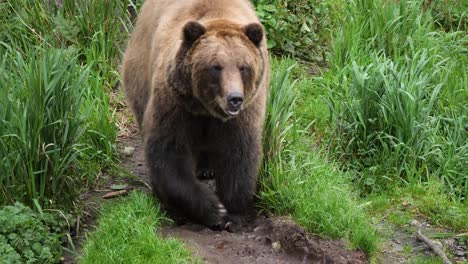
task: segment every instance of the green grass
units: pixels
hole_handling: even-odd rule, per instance
[[[442,260],[435,257],[419,257],[412,259],[408,262],[411,264],[440,264],[444,263]]]
[[[63,1],[61,6],[57,1],[7,1],[0,2],[0,65],[2,80],[0,87],[2,94],[0,112],[2,119],[0,126],[0,152],[2,161],[0,167],[0,205],[6,205],[18,200],[31,206],[33,198],[38,200],[42,207],[48,208],[64,207],[68,210],[74,204],[77,193],[95,182],[100,175],[116,161],[114,156],[116,132],[115,119],[109,97],[111,90],[117,87],[120,78],[117,69],[123,46],[132,27],[131,18],[126,9],[134,4],[128,1]]]
[[[129,197],[122,199],[117,203],[107,206],[102,212],[97,222],[98,226],[88,237],[78,262],[82,264],[91,263],[198,263],[200,262],[190,256],[190,252],[185,249],[182,243],[174,239],[163,239],[159,232],[162,225],[166,220],[159,208],[151,197],[144,193],[140,192],[132,192]]]
[[[466,231],[468,224],[468,220],[466,216],[468,213],[468,208],[466,205],[450,199],[444,189],[443,182],[434,180],[422,184],[409,185],[396,188],[389,192],[381,193],[375,193],[366,198],[369,212],[375,215],[379,218],[386,216],[391,225],[404,226],[408,224],[409,220],[426,217],[430,224],[440,227],[444,227],[454,231],[462,232]]]
[[[468,24],[468,4],[466,1],[450,0],[434,0],[429,7],[435,19],[435,24],[443,29],[447,31],[453,30],[460,31],[466,31]]]
[[[80,108],[82,104],[81,95],[83,88],[83,81],[87,74],[87,70],[77,65],[75,55],[55,50],[38,47],[34,50],[30,50],[26,55],[27,60],[18,52],[13,51],[10,47],[6,47],[3,54],[0,90],[3,96],[3,102],[0,111],[1,120],[0,127],[0,152],[1,160],[0,164],[1,204],[16,200],[27,201],[30,205],[35,197],[42,203],[47,199],[59,200],[63,197],[65,203],[70,202],[75,190],[74,186],[75,182],[70,173],[74,162],[80,154],[82,149],[79,143],[79,139],[83,133],[83,124],[84,118],[78,114]]]
[[[290,74],[300,76],[304,71],[293,69],[295,63],[291,60],[280,60],[272,59],[273,70],[270,95],[264,134],[264,144],[265,162],[262,174],[262,190],[259,195],[261,201],[260,206],[265,210],[274,214],[285,215],[290,215],[301,225],[307,228],[310,232],[333,238],[348,238],[353,248],[359,248],[370,255],[376,252],[379,239],[368,218],[353,194],[348,175],[340,171],[336,165],[328,161],[324,151],[312,147],[312,137],[302,124],[310,117],[308,102],[298,99],[305,93],[311,90],[311,81],[292,82]],[[273,139],[277,140],[275,144],[270,143]],[[308,77],[301,75],[304,80]]]
[[[378,219],[388,212],[391,224],[403,225],[420,216],[427,217],[432,224],[466,232],[468,173],[467,115],[468,89],[468,55],[466,28],[466,1],[436,0],[428,7],[421,1],[358,0],[302,4],[276,0],[276,7],[267,1],[255,1],[268,31],[273,52],[298,56],[316,61],[330,61],[330,70],[318,77],[312,77],[292,59],[273,59],[273,76],[264,136],[264,162],[261,175],[260,207],[273,214],[290,215],[310,232],[333,238],[346,238],[352,247],[361,248],[370,255],[375,254],[380,239],[373,228],[371,214]],[[0,122],[0,206],[19,200],[31,206],[35,198],[43,208],[73,207],[79,192],[95,182],[115,161],[116,120],[108,94],[119,85],[118,63],[133,22],[127,8],[138,8],[143,1],[65,1],[59,6],[56,1],[5,0],[0,2]],[[120,261],[141,257],[141,262],[193,261],[179,242],[162,240],[157,232],[163,218],[151,199],[142,194],[134,194],[122,203],[105,209],[96,232],[90,235],[82,262],[101,262],[111,255]],[[326,50],[332,51],[324,59]]]
[[[437,31],[430,12],[423,12],[422,2],[408,0],[396,2],[390,1],[384,4],[379,0],[364,0],[346,4],[346,16],[349,21],[338,30],[334,41],[331,71],[324,76],[323,82],[329,89],[331,94],[329,101],[333,133],[329,136],[332,154],[347,167],[358,171],[355,181],[364,193],[375,192],[392,189],[396,186],[422,184],[435,177],[443,181],[450,199],[464,200],[468,192],[468,176],[465,171],[468,164],[468,145],[466,123],[468,93],[466,33]]]

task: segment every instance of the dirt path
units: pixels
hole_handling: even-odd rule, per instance
[[[199,225],[191,224],[164,227],[162,231],[163,235],[169,237],[175,237],[185,242],[188,248],[207,263],[237,264],[248,263],[272,264],[279,263],[368,263],[365,254],[360,251],[350,251],[345,249],[344,242],[339,240],[329,240],[309,235],[292,221],[286,218],[256,216],[251,219],[236,233],[214,231]],[[127,156],[122,165],[134,175],[139,177],[144,184],[148,186],[149,180],[148,171],[144,164],[143,149],[139,135],[119,136],[119,143],[122,152]]]

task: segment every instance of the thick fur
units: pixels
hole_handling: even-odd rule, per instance
[[[197,222],[213,227],[221,225],[232,215],[243,214],[250,206],[256,189],[257,175],[262,155],[261,150],[262,133],[269,79],[269,66],[265,37],[259,21],[248,0],[147,0],[142,7],[136,25],[125,54],[122,74],[127,98],[144,136],[146,160],[149,167],[154,192],[163,204]],[[237,116],[226,115],[225,95],[233,91],[240,91],[244,96],[242,108]],[[216,180],[216,193],[198,182],[196,172],[201,166],[213,173]],[[226,218],[225,209],[229,212]]]

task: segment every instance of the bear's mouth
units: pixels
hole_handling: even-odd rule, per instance
[[[236,116],[240,113],[240,109],[234,110],[229,110],[229,109],[225,112],[230,116]]]
[[[217,109],[215,111],[219,114],[220,114],[225,118],[230,118],[238,116],[242,109],[242,107],[241,106],[235,107],[228,105],[227,104],[225,100],[224,100],[220,97],[216,97],[214,101],[218,104],[213,108]]]

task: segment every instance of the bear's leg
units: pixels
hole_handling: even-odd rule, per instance
[[[198,179],[203,180],[209,180],[214,179],[214,173],[209,163],[209,155],[206,153],[201,153],[199,156],[197,163],[196,171],[196,175]]]
[[[218,196],[226,208],[229,214],[246,214],[251,207],[256,188],[257,174],[258,174],[261,157],[261,137],[253,131],[249,131],[228,126],[224,131],[221,141],[222,151],[217,152],[212,157],[212,162],[214,169],[214,174],[216,181],[216,187]]]
[[[154,192],[161,202],[166,205],[173,211],[180,213],[197,222],[213,228],[222,228],[224,218],[226,210],[213,191],[199,183],[195,176],[194,170],[195,165],[189,148],[186,143],[176,139],[174,135],[166,135],[148,139],[146,143],[146,157],[149,168]]]

